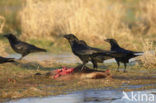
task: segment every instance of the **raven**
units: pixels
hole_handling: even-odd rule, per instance
[[[112,57],[113,55],[112,53],[112,56],[108,55],[110,56],[106,56],[106,54],[103,55],[103,53],[96,53],[91,56],[91,61],[93,65],[94,68],[98,68],[98,64],[96,63],[103,63],[103,61],[109,59],[114,58]],[[79,40],[80,43],[84,45],[89,47],[85,41],[83,40]],[[97,50],[104,51],[100,49],[99,49]],[[114,56],[116,56],[115,54]],[[91,48],[91,47],[90,46],[90,48]]]
[[[80,59],[83,63],[81,70],[82,70],[86,63],[87,64],[90,60],[93,64],[94,68],[97,68],[97,62],[103,62],[103,59],[104,61],[106,57],[105,56],[113,57],[116,56],[114,57],[118,56],[117,57],[119,56],[115,53],[110,51],[106,51],[101,49],[91,47],[87,45],[88,44],[83,41],[78,39],[75,35],[71,34],[66,34],[68,35],[64,35],[64,39],[65,37],[69,42],[73,53],[80,58]]]
[[[10,62],[15,62],[14,59],[15,58],[9,58],[1,57],[0,55],[0,64]]]
[[[125,48],[121,48],[115,39],[106,39],[105,41],[109,43],[110,43],[111,47],[111,51],[115,51],[119,53],[122,53],[124,55],[120,57],[116,57],[115,59],[116,61],[118,66],[117,70],[119,73],[119,70],[120,62],[124,63],[124,68],[125,66],[124,71],[125,73],[126,71],[126,67],[128,62],[129,64],[129,59],[130,59],[134,57],[140,56],[140,53],[144,53],[142,52],[136,52],[124,49]]]
[[[22,58],[30,53],[37,52],[46,52],[46,50],[41,48],[39,48],[31,44],[29,44],[20,40],[15,37],[17,36],[14,36],[14,35],[10,33],[11,34],[5,34],[4,37],[6,37],[9,41],[11,46],[14,51],[22,55],[20,59],[22,59]]]

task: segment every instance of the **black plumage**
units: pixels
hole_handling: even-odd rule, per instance
[[[9,58],[1,57],[0,55],[0,64],[10,62],[15,62],[14,59],[15,58]]]
[[[92,62],[94,68],[98,68],[98,63],[103,63],[104,62],[104,60],[110,59],[112,58],[118,54],[116,54],[115,53],[113,54],[113,51],[112,54],[111,53],[109,54],[109,53],[107,53],[107,55],[103,53],[104,50],[98,49],[101,52],[95,53],[89,57],[91,57],[91,62]],[[88,46],[87,43],[84,40],[79,40],[80,43],[82,43],[83,45]],[[92,47],[89,47],[92,48]],[[97,48],[96,48],[97,49]],[[108,51],[107,52],[108,52]],[[111,54],[111,55],[110,54]]]
[[[106,39],[105,41],[109,43],[110,43],[111,47],[111,51],[115,51],[119,53],[122,53],[124,55],[120,57],[116,57],[115,59],[117,63],[118,66],[117,71],[119,71],[120,62],[124,63],[124,68],[125,66],[124,71],[125,73],[126,71],[126,67],[128,62],[129,64],[129,59],[139,56],[140,56],[140,53],[142,54],[143,52],[138,52],[127,50],[123,48],[121,48],[115,39]]]
[[[118,56],[120,56],[115,53],[116,52],[107,51],[100,49],[91,47],[87,45],[87,43],[82,40],[79,40],[76,36],[72,34],[67,34],[69,35],[64,35],[64,36],[69,42],[73,53],[80,58],[80,59],[83,63],[82,70],[86,63],[88,63],[90,60],[93,64],[95,69],[96,68],[98,67],[97,63],[100,62],[102,63],[106,58],[110,58],[116,56],[114,57]]]
[[[41,48],[39,48],[31,44],[29,44],[20,40],[16,38],[17,37],[12,34],[7,34],[3,36],[6,37],[8,39],[11,46],[14,51],[22,55],[20,59],[21,59],[25,56],[31,53],[36,52],[46,52],[46,50]]]

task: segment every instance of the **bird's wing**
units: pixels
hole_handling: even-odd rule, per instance
[[[28,46],[20,42],[19,43],[15,45],[15,48],[18,50],[26,50],[27,47]]]
[[[101,53],[94,53],[93,56],[102,56],[106,57],[106,59],[114,58],[126,56],[126,54],[124,53],[113,51],[104,51]]]
[[[127,50],[123,48],[119,47],[121,48],[116,48],[111,51],[115,51],[120,53],[129,54],[133,54],[133,51]]]
[[[15,45],[18,50],[27,50],[28,48],[32,48],[32,45],[29,44],[24,42],[19,42],[19,43]]]
[[[81,55],[91,55],[95,53],[101,53],[105,51],[95,48],[91,48],[87,46],[88,47],[81,48],[76,50],[76,52],[80,54]]]
[[[108,56],[115,57],[113,56],[117,57],[120,57],[124,55],[124,53],[115,51],[101,50],[103,49],[94,48],[90,48],[95,51],[97,52],[94,52],[94,54],[106,56]]]
[[[16,48],[20,50],[23,50],[28,51],[26,50],[33,51],[35,49],[37,49],[37,47],[33,45],[29,44],[25,42],[18,42],[20,43],[16,44]]]
[[[88,47],[87,48],[83,48],[76,50],[77,53],[81,55],[93,55],[94,57],[97,56],[108,56],[108,58],[111,57],[120,57],[126,54],[115,52],[117,51],[108,51],[96,48]]]
[[[91,47],[86,44],[84,44],[80,42],[76,43],[75,42],[75,46],[73,46],[73,50],[75,54],[82,55],[87,55],[102,56],[109,56],[113,57],[115,56],[119,56],[121,55],[118,55],[122,53],[118,53],[115,51],[108,51],[97,48]]]
[[[124,58],[122,57],[130,58],[138,56],[140,56],[144,53],[142,52],[138,52],[127,50],[123,48],[115,48],[115,51],[122,54],[122,56],[120,57]]]

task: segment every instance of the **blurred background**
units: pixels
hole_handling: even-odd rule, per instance
[[[115,95],[120,95],[119,91],[124,85],[128,92],[132,87],[128,85],[134,85],[134,90],[139,90],[136,88],[140,88],[144,90],[150,88],[155,89],[156,65],[156,0],[0,0],[0,56],[8,57],[15,54],[15,53],[10,46],[8,40],[2,36],[10,32],[16,35],[21,40],[48,50],[48,54],[36,54],[34,57],[33,54],[29,56],[25,60],[18,63],[0,65],[0,102],[6,100],[24,97],[55,95],[70,93],[70,91],[85,90],[96,88],[102,88],[109,87],[120,88],[113,91],[103,91],[95,92],[93,95],[88,92],[91,97],[91,100],[99,101],[95,97],[99,98],[103,101],[100,97],[106,95],[102,93],[110,94],[106,100],[115,100],[110,98]],[[73,33],[80,39],[85,40],[89,46],[97,47],[102,49],[109,50],[111,46],[103,40],[107,38],[115,38],[123,48],[135,51],[144,51],[144,55],[136,58],[136,62],[129,63],[128,68],[128,73],[115,73],[116,64],[108,63],[100,65],[100,70],[110,69],[112,74],[116,78],[108,80],[102,79],[98,80],[74,79],[75,77],[68,81],[64,80],[58,82],[52,79],[52,77],[48,78],[44,75],[50,74],[52,70],[61,68],[65,66],[70,67],[74,67],[79,64],[78,58],[72,54],[68,41],[63,38],[63,34]],[[74,98],[80,96],[74,95]],[[78,73],[78,78],[81,78]],[[92,65],[88,64],[91,68]],[[152,90],[153,94],[156,93]],[[40,73],[43,75],[38,75]]]
[[[0,31],[1,35],[9,32],[13,33],[23,40],[34,44],[41,47],[45,48],[54,53],[60,53],[65,50],[68,52],[70,50],[68,42],[64,39],[62,37],[63,34],[71,33],[75,34],[79,38],[85,40],[89,45],[94,46],[105,49],[109,49],[109,44],[103,41],[106,38],[115,38],[119,43],[123,47],[134,50],[141,51],[145,49],[149,49],[149,44],[153,48],[154,45],[156,45],[156,10],[155,12],[156,6],[156,0],[60,0],[0,0]],[[5,54],[4,52],[12,52],[11,48],[3,48],[3,46],[9,45],[7,40],[1,37],[0,38],[0,45],[2,48],[0,53]]]

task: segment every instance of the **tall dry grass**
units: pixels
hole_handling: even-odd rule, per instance
[[[142,58],[140,58],[142,62],[144,67],[148,69],[152,69],[156,67],[156,47],[154,47],[153,42],[149,41],[151,40],[146,40],[144,43],[143,50],[144,48],[144,55],[140,57]]]
[[[144,28],[146,26],[148,26],[148,30],[149,29],[147,33],[147,34],[151,34],[150,35],[154,33],[156,33],[156,28],[155,30],[156,26],[156,0],[140,0],[138,7],[138,13],[137,11],[136,16],[142,20],[143,23],[144,21],[144,26],[141,27]]]
[[[130,6],[126,6],[123,2],[119,2],[115,0],[60,0],[62,1],[56,0],[27,0],[25,5],[19,14],[21,18],[22,33],[21,37],[28,39],[33,38],[37,39],[42,38],[48,39],[56,41],[58,40],[54,40],[56,36],[60,36],[67,33],[72,33],[77,35],[81,39],[85,39],[88,43],[93,44],[102,44],[104,38],[114,38],[118,40],[121,45],[127,49],[131,49],[138,50],[142,49],[142,44],[143,34],[149,34],[153,35],[155,32],[155,24],[156,18],[155,14],[155,9],[156,0],[140,0],[133,12],[135,12],[136,19],[134,20],[134,24],[130,26],[129,22],[125,22],[126,17]],[[131,26],[134,27],[135,28],[131,28]]]
[[[133,39],[133,37],[127,25],[123,22],[123,18],[125,17],[125,7],[119,2],[111,2],[107,0],[60,0],[62,1],[56,0],[49,0],[43,1],[27,0],[26,4],[20,13],[22,29],[22,37],[27,38],[40,38],[53,39],[53,37],[68,33],[72,33],[75,34],[82,39],[82,38],[86,38],[91,40],[95,42],[92,43],[98,42],[100,40],[102,40],[102,42],[105,37],[119,37],[117,38],[123,37],[128,39]]]
[[[0,16],[0,33],[3,33],[3,29],[5,25],[5,21],[6,22],[4,17],[2,16]],[[5,46],[6,46],[1,40],[0,43],[0,48],[1,48],[0,52],[0,56],[8,54],[5,52]]]
[[[3,33],[3,29],[6,21],[4,17],[2,16],[0,16],[0,33]]]
[[[0,52],[0,56],[6,56],[7,54],[5,50],[6,44],[4,42],[0,41],[0,48],[1,48]]]

